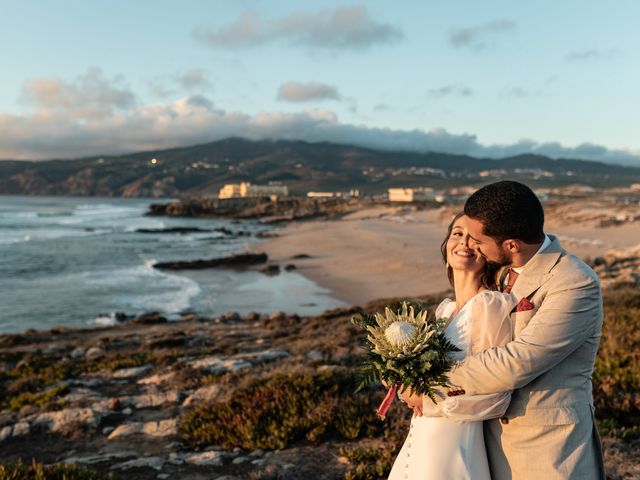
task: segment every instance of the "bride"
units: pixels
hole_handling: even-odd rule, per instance
[[[489,395],[467,396],[441,396],[436,405],[427,397],[412,395],[407,389],[402,398],[414,411],[408,435],[390,473],[389,480],[460,480],[464,479],[491,480],[483,433],[483,420],[501,417],[507,409],[510,399],[510,392]],[[517,303],[514,296],[496,291],[496,270],[469,246],[469,236],[466,217],[461,213],[453,219],[441,248],[450,282],[454,288],[455,300],[445,299],[436,309],[436,317],[448,319],[445,334],[461,351],[456,353],[457,360],[495,346],[501,346],[511,341],[511,328],[508,315]]]

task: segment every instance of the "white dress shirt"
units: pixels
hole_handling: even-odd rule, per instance
[[[545,236],[544,240],[542,244],[536,253],[528,261],[525,265],[518,267],[512,267],[512,270],[519,274],[522,272],[522,271],[531,260],[537,255],[544,250],[551,244],[551,240],[548,235],[545,234]]]

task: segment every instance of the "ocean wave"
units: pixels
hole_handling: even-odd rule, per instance
[[[111,204],[83,204],[75,207],[73,213],[70,217],[64,218],[59,221],[60,224],[68,225],[110,221],[127,220],[138,217],[142,217],[146,211],[146,208],[142,206],[119,206]]]
[[[117,317],[117,312],[111,312],[108,314],[104,314],[96,316],[96,318],[92,321],[88,323],[93,324],[100,326],[113,326],[120,323]]]
[[[22,229],[8,230],[0,229],[3,233],[0,237],[0,244],[13,244],[34,241],[44,241],[72,237],[81,237],[105,235],[112,233],[112,229],[108,228],[93,228],[89,230],[85,229],[51,229],[40,228],[36,229]]]
[[[123,311],[129,309],[133,312],[159,311],[167,314],[180,312],[190,308],[192,298],[201,293],[201,287],[196,281],[178,275],[162,272],[153,268],[156,259],[145,259],[143,265],[104,272],[86,272],[79,274],[74,274],[75,279],[66,279],[66,281],[81,281],[87,287],[113,290],[115,294],[123,304]],[[147,292],[143,288],[144,284],[149,286]],[[104,318],[100,322],[106,322],[111,321]]]
[[[26,212],[21,211],[17,212],[0,212],[0,219],[18,219],[33,218],[37,218],[38,214],[35,212],[28,211]]]

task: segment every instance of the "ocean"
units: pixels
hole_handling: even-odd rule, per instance
[[[134,315],[152,311],[162,312],[170,319],[178,319],[180,314],[191,311],[210,317],[227,311],[268,313],[279,311],[309,315],[344,305],[327,291],[294,271],[271,276],[255,271],[211,269],[196,271],[160,271],[151,267],[156,262],[220,257],[242,252],[253,246],[253,251],[260,251],[254,234],[272,228],[255,221],[243,221],[145,216],[149,204],[169,200],[104,198],[0,196],[0,332],[19,332],[30,328],[47,329],[59,325],[80,327],[114,324],[116,312]],[[157,232],[143,233],[142,229],[160,231],[177,227],[198,228],[208,231],[178,234]],[[222,228],[238,233],[247,232],[245,236],[229,235],[216,229]]]

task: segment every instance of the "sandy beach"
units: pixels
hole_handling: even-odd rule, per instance
[[[356,212],[337,220],[325,220],[302,222],[289,224],[278,232],[279,236],[261,243],[258,248],[265,251],[275,263],[295,263],[299,272],[326,288],[330,289],[336,297],[350,304],[361,305],[374,299],[427,294],[441,292],[450,288],[445,275],[440,249],[452,211],[443,209],[414,211],[406,206],[373,208]],[[615,227],[599,228],[592,222],[577,224],[564,224],[562,219],[550,214],[546,226],[547,232],[558,236],[564,248],[583,258],[599,256],[612,249],[627,249],[640,243],[640,224],[634,223]],[[312,258],[292,260],[292,256],[306,254]]]

